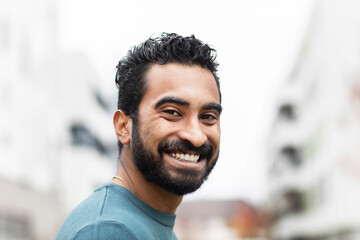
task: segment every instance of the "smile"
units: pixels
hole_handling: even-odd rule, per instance
[[[179,153],[175,153],[173,152],[168,154],[170,155],[170,156],[177,159],[181,161],[198,162],[198,161],[200,157],[200,155],[198,154]]]

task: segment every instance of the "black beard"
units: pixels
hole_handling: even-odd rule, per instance
[[[180,196],[197,191],[208,177],[215,165],[217,161],[219,153],[218,152],[212,163],[210,163],[211,158],[213,158],[213,147],[208,144],[204,144],[202,147],[197,148],[187,141],[179,140],[170,142],[165,140],[160,143],[158,147],[158,156],[146,148],[139,134],[137,124],[134,122],[132,129],[131,149],[132,159],[138,169],[143,175],[146,180],[170,192]],[[176,169],[177,176],[171,177],[163,159],[163,155],[166,154],[165,150],[170,147],[181,150],[183,152],[190,151],[199,153],[201,158],[205,158],[206,162],[205,170],[201,172],[191,169],[184,169],[180,168]]]

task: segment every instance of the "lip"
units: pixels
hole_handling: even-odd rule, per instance
[[[196,170],[199,170],[203,168],[206,162],[207,161],[203,158],[199,159],[197,162],[183,161],[180,160],[171,156],[167,153],[163,153],[164,159],[169,164],[178,168],[184,168]]]

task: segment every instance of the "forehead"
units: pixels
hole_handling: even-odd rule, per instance
[[[205,104],[211,102],[220,103],[220,98],[216,83],[213,75],[209,70],[197,65],[187,65],[176,63],[169,63],[163,65],[155,64],[151,65],[145,75],[146,85],[146,89],[142,101],[149,101],[159,99],[166,96],[171,96],[186,100],[195,104]]]

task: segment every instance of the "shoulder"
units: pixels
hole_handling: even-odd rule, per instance
[[[84,227],[74,234],[74,236],[70,239],[75,240],[100,240],[104,239],[125,240],[138,240],[135,233],[131,230],[124,224],[120,222],[109,220],[105,220],[103,221],[98,221],[90,224]],[[56,240],[66,240],[60,237]]]

